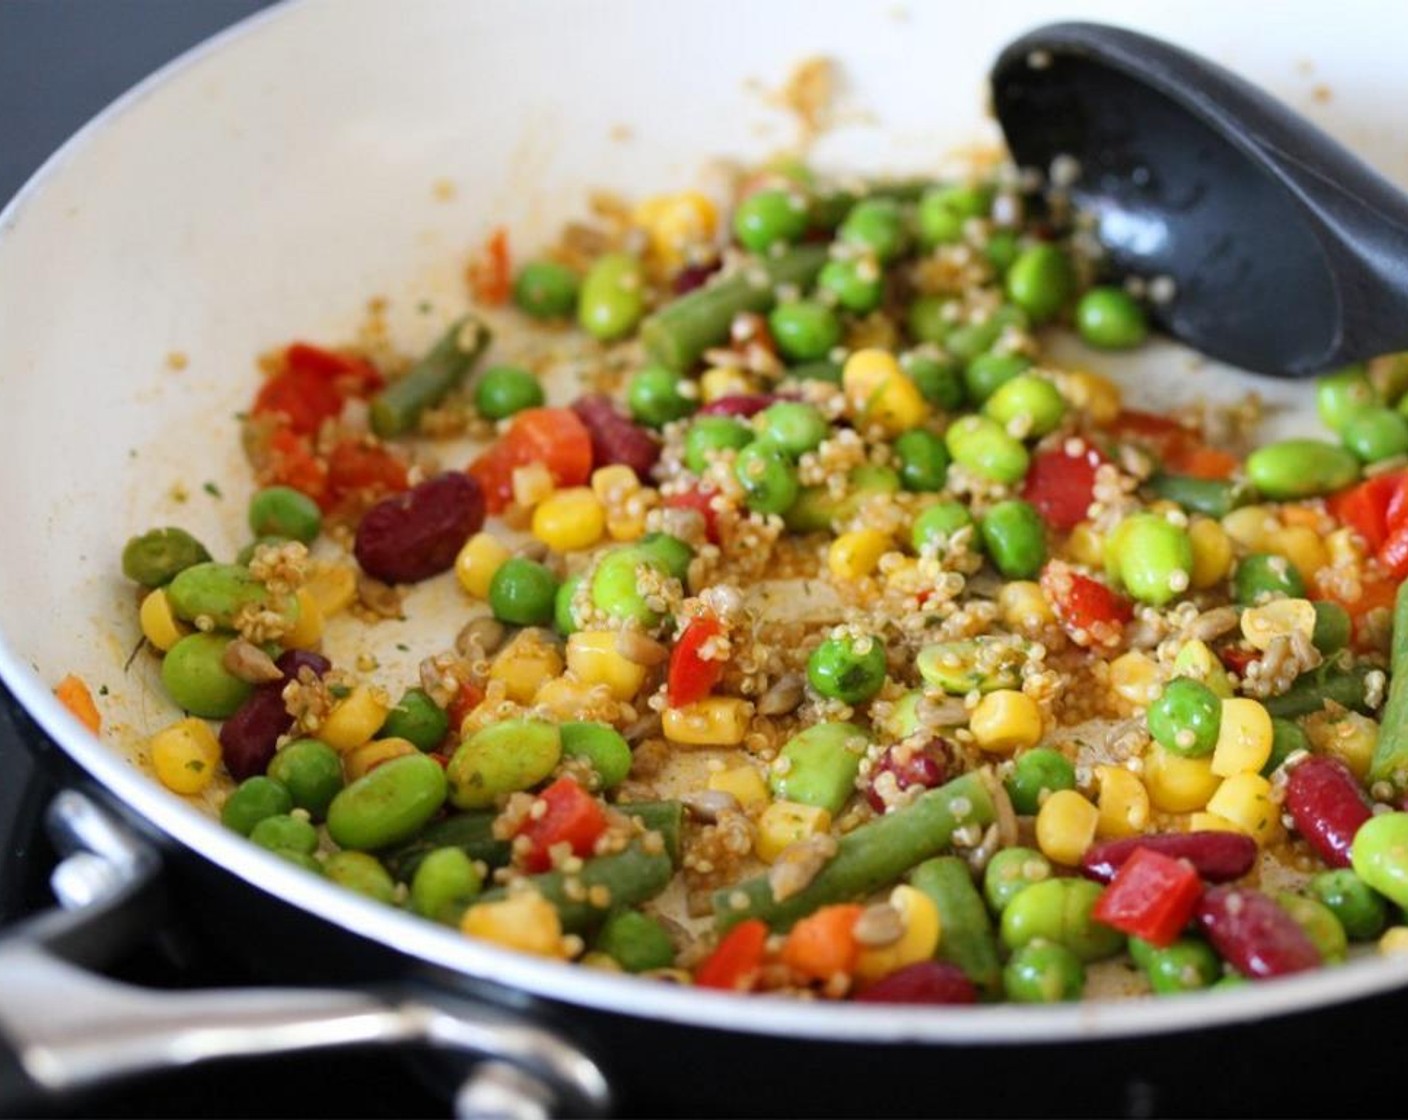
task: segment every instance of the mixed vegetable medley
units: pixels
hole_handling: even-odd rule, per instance
[[[1254,445],[1257,408],[1190,405],[1173,416],[1136,410],[1103,375],[1054,363],[1043,347],[1070,329],[1098,351],[1140,347],[1167,282],[1113,284],[1057,176],[997,167],[966,181],[836,184],[785,160],[736,176],[726,201],[693,190],[628,205],[608,197],[530,261],[515,262],[506,230],[492,236],[467,273],[474,307],[414,361],[374,338],[346,348],[295,342],[270,355],[241,425],[254,480],[246,548],[218,559],[180,527],[156,527],[129,540],[121,559],[166,694],[187,715],[149,737],[144,754],[164,786],[218,803],[223,824],[312,873],[475,937],[524,951],[716,989],[900,1003],[1045,1002],[1235,985],[1338,964],[1353,943],[1408,949],[1408,685],[1408,596],[1394,604],[1408,561],[1408,361],[1394,356],[1324,377],[1313,392],[1330,437]],[[420,607],[410,584],[458,584],[426,625],[441,636],[409,680],[381,672],[377,628]],[[334,625],[354,626],[362,651],[335,664],[322,646]],[[60,691],[97,726],[81,681],[68,680]],[[482,441],[471,459],[452,457],[461,436]]]

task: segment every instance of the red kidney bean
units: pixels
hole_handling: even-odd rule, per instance
[[[408,583],[421,581],[451,568],[462,544],[483,525],[486,504],[478,482],[465,473],[454,471],[433,476],[408,491],[385,498],[367,511],[357,529],[354,551],[358,562],[369,575],[388,583]]]
[[[671,285],[674,294],[682,295],[703,286],[721,267],[721,259],[701,264],[687,265],[674,275]]]
[[[331,662],[325,657],[312,651],[304,650],[286,650],[276,660],[275,665],[283,674],[285,679],[296,678],[302,668],[308,668],[317,676],[321,677],[331,670]]]
[[[1371,809],[1362,796],[1357,782],[1345,764],[1338,759],[1324,756],[1314,756],[1303,760],[1291,769],[1287,783],[1285,803],[1294,821],[1295,827],[1320,857],[1332,867],[1345,868],[1351,866],[1351,849],[1355,833],[1371,817]]]
[[[722,415],[743,418],[749,418],[773,404],[777,398],[770,394],[734,394],[717,399],[697,409],[696,415]]]
[[[1081,870],[1083,875],[1098,882],[1110,882],[1125,862],[1137,849],[1147,848],[1167,856],[1188,861],[1203,879],[1213,882],[1228,882],[1240,878],[1252,869],[1257,853],[1257,846],[1251,838],[1236,833],[1216,831],[1151,834],[1093,844],[1082,858]]]
[[[256,688],[220,729],[219,736],[223,760],[228,771],[238,781],[265,772],[274,755],[278,739],[290,729],[294,719],[286,710],[282,696],[283,682],[272,682]]]
[[[653,436],[621,414],[610,399],[603,395],[589,395],[576,400],[570,407],[588,430],[591,439],[594,468],[617,463],[629,466],[644,482],[660,455],[660,444]]]
[[[977,1001],[976,987],[960,967],[948,962],[922,961],[904,967],[886,976],[855,995],[855,1002],[897,1004],[971,1004]]]
[[[943,739],[935,739],[921,749],[910,754],[904,761],[900,761],[894,746],[887,749],[871,773],[871,785],[866,792],[868,803],[878,812],[884,812],[887,804],[874,787],[875,780],[883,773],[892,773],[900,791],[916,786],[927,789],[936,788],[946,780],[948,768],[948,745]]]
[[[1289,914],[1270,897],[1254,889],[1220,885],[1207,891],[1200,901],[1195,914],[1196,920],[1217,952],[1240,973],[1249,979],[1266,979],[1316,968],[1321,964],[1320,954],[1307,935]]]

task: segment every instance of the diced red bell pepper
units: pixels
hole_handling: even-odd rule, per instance
[[[489,514],[500,513],[512,500],[512,480],[514,469],[539,461],[547,467],[556,486],[563,488],[584,485],[590,477],[593,461],[590,435],[581,420],[570,408],[533,408],[518,412],[505,434],[470,464],[467,472],[481,484]]]
[[[540,815],[532,812],[518,832],[532,842],[524,858],[524,868],[531,873],[547,872],[552,866],[551,848],[567,843],[575,856],[590,857],[597,840],[607,828],[606,815],[601,803],[572,778],[564,776],[558,779],[541,792],[538,799],[547,809]]]
[[[1241,461],[1236,456],[1228,452],[1199,443],[1179,445],[1165,457],[1163,463],[1166,470],[1179,474],[1207,480],[1221,480],[1229,478],[1235,471]]]
[[[308,439],[287,427],[279,426],[273,430],[268,439],[268,462],[260,469],[258,477],[261,484],[288,486],[319,502],[323,499],[327,486],[326,468],[323,462],[313,455]]]
[[[1124,933],[1141,938],[1158,947],[1167,946],[1177,939],[1192,917],[1204,888],[1195,870],[1187,863],[1147,848],[1140,848],[1129,857],[1097,901],[1092,913],[1095,919]]]
[[[1408,521],[1389,529],[1387,537],[1377,551],[1377,556],[1386,571],[1394,580],[1401,581],[1408,577]]]
[[[314,434],[323,422],[340,414],[345,399],[333,382],[320,374],[288,369],[264,381],[256,396],[251,411],[254,416],[267,415],[278,417],[293,431],[300,434]]]
[[[707,489],[697,488],[668,496],[662,501],[663,507],[696,510],[704,518],[706,535],[710,543],[719,544],[717,520],[717,512],[711,505],[715,492]]]
[[[1260,657],[1260,651],[1244,643],[1236,643],[1225,647],[1218,651],[1218,657],[1226,669],[1240,677],[1245,677],[1249,665]]]
[[[327,489],[321,504],[326,512],[347,502],[365,508],[384,497],[408,489],[408,472],[406,464],[387,447],[354,439],[338,441],[327,457]]]
[[[667,679],[667,701],[672,708],[679,708],[705,698],[723,676],[724,662],[719,659],[704,659],[699,651],[703,645],[723,632],[723,626],[718,620],[710,617],[699,617],[689,623],[671,653]]]
[[[751,988],[764,961],[769,930],[766,924],[758,919],[748,919],[738,924],[723,938],[715,949],[695,970],[695,984],[699,987],[730,991],[745,991]]]
[[[1191,449],[1202,445],[1200,435],[1171,417],[1137,410],[1121,410],[1111,428],[1119,438],[1140,444],[1158,456],[1161,462],[1177,461],[1188,455]]]
[[[1079,455],[1070,455],[1062,448],[1041,452],[1033,457],[1023,486],[1023,497],[1034,506],[1048,524],[1059,530],[1068,531],[1085,518],[1093,499],[1096,469],[1105,461],[1097,450],[1089,447]]]
[[[1066,564],[1055,560],[1044,567],[1040,576],[1040,584],[1058,619],[1076,644],[1084,646],[1100,645],[1111,647],[1118,645],[1125,625],[1133,618],[1133,610],[1130,602],[1101,582],[1076,571]]]
[[[483,691],[470,681],[460,680],[458,688],[446,708],[449,719],[449,736],[457,741],[460,733],[460,729],[465,719],[483,700]]]
[[[484,306],[500,306],[507,302],[511,291],[511,263],[507,230],[503,227],[496,227],[468,266],[467,278],[474,300]]]
[[[1352,529],[1364,539],[1371,551],[1377,552],[1387,539],[1390,527],[1403,521],[1408,514],[1408,472],[1396,472],[1375,477],[1331,495],[1327,500],[1327,509],[1340,523]]]
[[[352,395],[366,395],[383,386],[384,380],[379,371],[367,360],[343,354],[302,342],[293,342],[285,350],[285,368],[291,372],[321,377],[342,387]]]

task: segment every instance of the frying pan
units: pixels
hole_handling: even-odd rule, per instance
[[[981,110],[986,69],[1006,39],[1067,12],[1034,0],[985,11],[877,2],[669,5],[603,0],[594,3],[312,0],[257,16],[138,87],[73,139],[0,217],[0,675],[33,726],[35,749],[70,782],[48,813],[65,860],[54,880],[61,906],[0,940],[0,1111],[18,1109],[23,1094],[81,1090],[109,1079],[203,1060],[331,1046],[412,1044],[437,1054],[434,1068],[466,1114],[609,1111],[741,1112],[766,1099],[800,1112],[934,1111],[980,1100],[1006,1112],[1089,1073],[1073,1057],[1098,1043],[1102,1064],[1133,1061],[1135,1040],[1161,1034],[1160,1060],[1174,1068],[1280,1016],[1314,1037],[1317,1010],[1408,985],[1408,962],[1388,958],[1199,998],[1030,1009],[1012,1006],[943,1011],[739,999],[517,956],[366,901],[261,852],[155,784],[121,749],[172,718],[147,657],[129,658],[138,637],[131,595],[117,572],[122,541],[152,524],[183,523],[225,556],[238,548],[247,484],[233,416],[251,394],[254,354],[298,336],[331,342],[354,336],[370,296],[386,297],[392,337],[413,352],[461,305],[464,250],[502,221],[524,249],[545,240],[594,187],[634,196],[707,179],[707,156],[761,157],[796,140],[793,122],[765,99],[795,61],[821,53],[841,62],[835,122],[811,153],[822,169],[940,173],[945,152],[997,139]],[[1081,17],[1131,23],[1225,62],[1313,115],[1395,181],[1408,184],[1408,140],[1384,111],[1408,91],[1395,49],[1408,29],[1408,11],[1390,3],[1357,5],[1350,16],[1312,4],[1091,4]],[[115,985],[90,971],[170,917],[285,987],[160,995]],[[1064,352],[1124,380],[1146,406],[1259,392],[1269,406],[1268,436],[1314,431],[1306,387],[1263,382],[1159,345],[1128,361]],[[94,741],[50,696],[51,683],[73,670],[99,689],[108,741]],[[412,622],[377,628],[375,648],[391,680],[402,669],[388,651],[423,639],[440,591],[431,587],[411,602]],[[975,1051],[1010,1048],[1023,1076],[964,1098],[961,1074]]]

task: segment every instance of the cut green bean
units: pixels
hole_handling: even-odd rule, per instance
[[[1334,663],[1328,663],[1310,673],[1302,674],[1284,694],[1266,699],[1263,704],[1273,717],[1288,719],[1320,711],[1329,700],[1345,707],[1367,713],[1365,680],[1370,668],[1362,665],[1346,669]],[[1379,739],[1380,743],[1393,743],[1395,737],[1390,735],[1385,724]],[[1408,750],[1400,764],[1408,767]]]
[[[404,376],[386,387],[373,398],[370,409],[371,426],[379,437],[390,438],[413,430],[426,410],[441,403],[449,393],[463,383],[474,363],[489,345],[492,334],[483,322],[472,316],[464,316],[452,324],[427,354]]]
[[[1408,583],[1402,583],[1398,589],[1394,612],[1391,644],[1390,681],[1387,700],[1381,715],[1379,736],[1369,775],[1370,782],[1388,781],[1397,792],[1408,788]]]
[[[997,998],[1002,992],[1002,965],[999,957],[995,932],[986,906],[974,882],[967,864],[959,857],[947,856],[929,860],[919,865],[911,874],[910,883],[933,902],[939,914],[942,934],[936,958],[958,965],[987,998]]]
[[[457,814],[429,825],[408,842],[381,854],[384,863],[396,879],[410,883],[422,861],[432,852],[441,848],[455,848],[464,852],[470,859],[482,862],[492,869],[507,864],[511,854],[509,841],[494,838],[492,825],[497,813],[489,810]]]
[[[580,871],[570,874],[560,871],[551,871],[530,877],[527,881],[557,910],[564,933],[583,933],[600,924],[610,912],[633,907],[652,898],[667,886],[674,874],[674,867],[666,852],[649,853],[637,842],[618,854],[598,857],[585,861]],[[484,902],[500,901],[508,895],[504,889],[496,889],[481,896]],[[594,896],[599,896],[606,906],[594,905],[590,900]]]
[[[1185,475],[1159,473],[1149,481],[1149,489],[1159,498],[1171,501],[1188,511],[1220,519],[1233,510],[1247,504],[1251,499],[1252,493],[1246,486],[1224,480],[1206,479]]]

